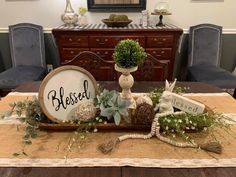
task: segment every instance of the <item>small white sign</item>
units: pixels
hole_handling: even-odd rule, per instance
[[[50,72],[45,78],[42,82],[39,91],[39,99],[41,107],[46,116],[53,121],[60,123],[65,121],[74,119],[76,109],[80,103],[88,101],[93,101],[96,95],[97,87],[96,81],[90,73],[82,68],[75,66],[66,65],[68,66],[63,66],[56,69]]]
[[[172,94],[172,106],[185,112],[192,114],[198,114],[203,113],[205,109],[205,105],[193,100],[187,98],[177,94],[173,93]]]

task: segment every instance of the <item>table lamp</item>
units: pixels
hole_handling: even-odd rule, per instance
[[[78,21],[78,16],[74,11],[72,8],[70,0],[66,0],[66,5],[65,12],[61,15],[61,19],[65,24],[65,26],[71,27],[75,26]]]

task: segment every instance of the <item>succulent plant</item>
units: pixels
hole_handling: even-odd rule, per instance
[[[128,119],[126,119],[128,116],[128,107],[130,104],[130,102],[121,98],[118,92],[114,91],[109,91],[105,89],[96,97],[97,106],[100,110],[101,111],[100,115],[107,118],[109,120],[114,117],[114,121],[116,125],[119,125],[122,118],[124,118],[124,120],[128,122]]]
[[[114,55],[113,53],[113,57],[119,67],[126,68],[130,68],[135,67],[142,63],[147,56],[146,52],[145,52],[143,47],[140,46],[138,42],[135,41],[130,39],[126,39],[121,41],[116,45]]]

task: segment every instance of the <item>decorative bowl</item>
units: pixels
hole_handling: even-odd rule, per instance
[[[116,21],[111,21],[108,19],[103,19],[102,22],[104,23],[109,27],[125,27],[132,22],[132,20],[124,21],[120,21],[114,22]]]

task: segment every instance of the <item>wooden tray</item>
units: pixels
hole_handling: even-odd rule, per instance
[[[144,131],[149,130],[151,129],[151,125],[143,125],[125,124],[126,123],[121,124],[118,126],[113,123],[102,124],[102,123],[100,124],[95,125],[97,126],[91,126],[91,130],[92,129],[96,127],[99,130],[116,130],[114,131],[121,130],[140,130]],[[45,130],[61,131],[74,130],[78,129],[81,126],[77,124],[65,124],[47,123],[40,123],[39,126],[40,129]]]

